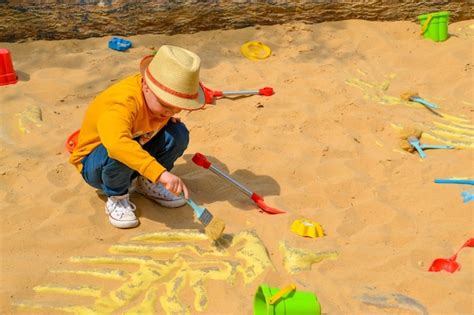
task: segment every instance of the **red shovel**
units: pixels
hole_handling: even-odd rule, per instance
[[[456,260],[458,254],[460,250],[466,247],[474,247],[474,238],[468,239],[465,243],[452,257],[448,258],[439,258],[434,260],[428,271],[433,272],[438,272],[442,270],[444,270],[448,272],[453,273],[456,271],[460,270],[461,266],[460,265]]]
[[[210,104],[212,103],[214,98],[227,96],[240,95],[255,95],[270,96],[274,94],[274,92],[273,88],[269,87],[265,87],[257,90],[250,90],[228,91],[215,91],[210,89],[206,87],[201,83],[201,86],[204,92],[205,96],[205,100],[206,104]]]
[[[264,202],[263,198],[257,194],[251,191],[247,188],[225,173],[214,166],[207,160],[206,156],[200,153],[196,153],[193,157],[192,160],[195,164],[206,169],[208,169],[227,180],[237,187],[241,191],[248,196],[254,201],[257,206],[265,212],[271,214],[280,214],[285,212],[281,210],[267,206]]]

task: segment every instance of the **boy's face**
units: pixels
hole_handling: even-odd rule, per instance
[[[142,89],[145,99],[146,104],[152,113],[156,116],[163,120],[165,120],[181,112],[180,108],[175,107],[162,104],[151,90],[147,85],[143,79],[142,85]]]

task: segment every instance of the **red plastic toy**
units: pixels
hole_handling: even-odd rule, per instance
[[[474,238],[471,238],[464,243],[464,244],[452,257],[448,258],[439,258],[434,260],[428,271],[433,272],[438,272],[444,270],[448,272],[453,273],[461,268],[460,264],[456,261],[458,253],[464,248],[467,247],[474,247]]]
[[[208,88],[201,83],[201,86],[205,94],[205,100],[206,104],[212,104],[214,98],[219,98],[227,96],[240,95],[255,95],[270,96],[274,94],[274,92],[273,88],[269,87],[265,87],[257,90],[251,90],[229,91],[218,91],[212,90]]]
[[[240,183],[216,167],[212,165],[210,161],[206,157],[206,156],[200,153],[196,153],[193,157],[192,160],[195,164],[206,169],[210,170],[217,175],[225,179],[231,183],[236,187],[242,192],[251,198],[257,206],[265,212],[271,214],[278,214],[285,213],[284,211],[274,208],[270,207],[265,204],[263,197],[251,191]]]
[[[13,84],[17,83],[18,79],[15,71],[13,65],[10,51],[8,49],[4,48],[0,48],[0,86],[4,85]]]

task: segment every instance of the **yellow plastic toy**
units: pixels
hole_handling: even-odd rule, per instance
[[[324,236],[324,232],[320,224],[312,221],[306,220],[296,220],[292,223],[291,227],[291,231],[301,236],[315,238]]]
[[[271,54],[272,52],[270,48],[266,45],[258,41],[250,41],[242,45],[240,49],[242,54],[247,58],[251,60],[256,61],[268,58]]]

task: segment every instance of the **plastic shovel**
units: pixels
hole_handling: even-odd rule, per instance
[[[270,96],[274,94],[274,92],[273,88],[269,87],[265,87],[260,89],[254,90],[249,90],[227,91],[220,91],[212,90],[206,87],[201,83],[201,87],[203,88],[205,95],[205,100],[207,104],[211,104],[214,99],[215,98],[227,96],[244,95],[255,95]]]
[[[217,175],[225,179],[231,183],[235,186],[242,192],[251,198],[257,206],[265,212],[271,214],[278,214],[285,213],[284,211],[274,208],[268,206],[264,203],[264,199],[259,195],[251,191],[240,183],[225,173],[214,166],[207,160],[206,156],[200,153],[196,153],[193,157],[192,160],[195,164],[206,169],[210,170]]]
[[[461,267],[459,263],[456,261],[458,253],[464,248],[467,247],[474,247],[474,238],[471,238],[464,243],[464,244],[452,257],[448,258],[439,258],[434,260],[428,271],[433,272],[438,272],[444,270],[450,273],[454,273],[456,271],[460,270]]]

